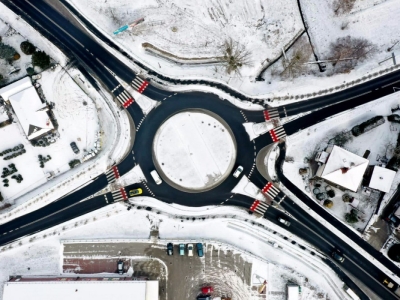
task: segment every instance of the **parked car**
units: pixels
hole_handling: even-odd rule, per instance
[[[191,243],[187,245],[188,255],[189,256],[193,256],[193,243],[192,245]]]
[[[119,274],[122,275],[124,271],[124,264],[122,260],[119,260],[117,264],[117,269]]]
[[[239,177],[243,170],[243,167],[242,166],[238,166],[234,173],[233,174],[234,177],[237,178]]]
[[[163,182],[162,181],[159,175],[156,170],[154,170],[150,172],[151,175],[157,185],[159,185]]]
[[[199,257],[203,257],[204,253],[203,252],[203,244],[201,243],[197,243],[197,253]]]
[[[35,80],[41,79],[42,75],[40,74],[36,74],[38,75],[34,75],[33,74],[32,79]]]
[[[345,259],[343,256],[343,255],[340,250],[336,249],[332,252],[332,255],[333,259],[339,262],[343,263]]]
[[[129,196],[131,197],[142,194],[143,192],[144,191],[140,188],[137,188],[137,189],[130,190],[129,192]]]
[[[278,220],[280,223],[284,224],[284,225],[289,227],[291,224],[288,220],[284,219],[286,218],[279,217]]]
[[[174,255],[173,254],[173,245],[172,243],[168,243],[167,246],[167,254],[170,256]]]
[[[185,255],[185,245],[183,244],[179,244],[179,252],[181,256]]]
[[[209,286],[205,286],[207,287],[202,287],[201,290],[202,294],[207,295],[212,293],[213,291],[213,287]]]
[[[211,297],[206,295],[199,295],[201,296],[197,296],[197,300],[211,300]]]
[[[71,142],[73,143],[70,143],[70,145],[72,149],[75,154],[78,154],[80,151],[75,142]]]

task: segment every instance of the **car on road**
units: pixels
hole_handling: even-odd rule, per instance
[[[397,288],[400,286],[398,284],[393,282],[391,279],[387,278],[385,278],[382,283],[390,289],[394,291],[398,289]]]
[[[119,274],[122,275],[124,270],[124,264],[122,260],[119,260],[117,264],[117,269]]]
[[[336,249],[332,252],[332,258],[337,261],[343,263],[345,259],[343,256],[342,252],[340,250]]]
[[[236,178],[238,178],[243,171],[243,167],[242,166],[238,166],[236,170],[234,171],[233,176]]]
[[[197,243],[197,253],[199,257],[203,257],[204,253],[203,252],[203,244],[201,243]]]
[[[193,256],[193,243],[192,245],[191,243],[187,245],[188,255],[189,256]]]
[[[162,181],[159,175],[156,170],[154,170],[150,172],[151,175],[157,185],[159,185],[163,182]]]
[[[142,194],[143,192],[144,191],[140,188],[137,188],[137,189],[130,190],[129,192],[129,196],[131,197]]]
[[[183,244],[179,244],[179,253],[181,256],[185,255],[185,245]]]
[[[291,224],[288,220],[284,219],[286,218],[279,217],[278,220],[280,223],[284,224],[284,225],[289,227]]]
[[[35,80],[41,79],[42,75],[40,74],[36,74],[38,75],[32,75],[32,79]]]
[[[78,154],[80,151],[75,142],[71,142],[70,145],[72,149],[75,154]]]
[[[172,256],[173,254],[173,245],[172,243],[168,243],[167,246],[167,255]]]

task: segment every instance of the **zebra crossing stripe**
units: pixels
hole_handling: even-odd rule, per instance
[[[113,196],[114,202],[115,202],[123,200],[123,197],[119,194],[120,195]]]
[[[256,212],[263,215],[268,208],[270,206],[265,203],[261,202],[260,203],[258,206],[255,210],[255,212]]]
[[[112,168],[114,175],[114,176],[117,180],[120,176],[119,173],[117,166],[113,166]]]
[[[274,108],[269,110],[264,110],[264,112],[263,112],[265,120],[267,121],[274,118],[279,118],[279,114],[278,109]]]
[[[269,132],[272,139],[274,143],[279,141],[279,138],[277,137],[275,132],[274,129],[271,129]]]
[[[123,199],[126,200],[128,199],[128,197],[124,188],[120,188],[120,192],[122,196]]]
[[[259,200],[255,200],[252,205],[251,204],[250,210],[254,212],[259,204],[261,202]]]
[[[274,129],[274,130],[278,138],[282,138],[286,136],[285,130],[284,130],[283,126],[280,126]]]
[[[120,96],[122,95],[119,95],[116,97],[120,103],[121,104],[125,103],[124,102],[124,99]]]
[[[139,93],[143,93],[143,92],[147,87],[149,84],[149,82],[145,81],[144,81],[138,90]]]

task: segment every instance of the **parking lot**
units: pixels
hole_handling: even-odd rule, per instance
[[[214,290],[213,296],[235,296],[234,299],[250,299],[250,286],[252,263],[244,260],[241,255],[228,250],[222,250],[212,245],[204,244],[204,257],[198,257],[195,244],[192,258],[187,255],[186,242],[184,256],[179,255],[178,243],[174,245],[174,253],[171,257],[167,255],[166,244],[136,243],[127,241],[113,243],[109,242],[87,243],[64,243],[63,256],[63,271],[67,273],[75,273],[84,274],[96,271],[111,273],[116,273],[117,260],[121,259],[125,262],[124,267],[125,272],[132,266],[134,277],[146,277],[152,280],[159,280],[160,292],[160,299],[195,299],[200,292],[201,287],[208,286],[213,286]]]

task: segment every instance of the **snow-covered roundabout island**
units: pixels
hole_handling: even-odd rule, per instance
[[[153,160],[162,178],[174,187],[183,191],[195,193],[210,190],[222,182],[231,172],[235,163],[236,157],[236,142],[232,132],[228,125],[218,116],[209,111],[197,109],[192,109],[179,112],[169,118],[161,125],[156,134],[153,143]]]

